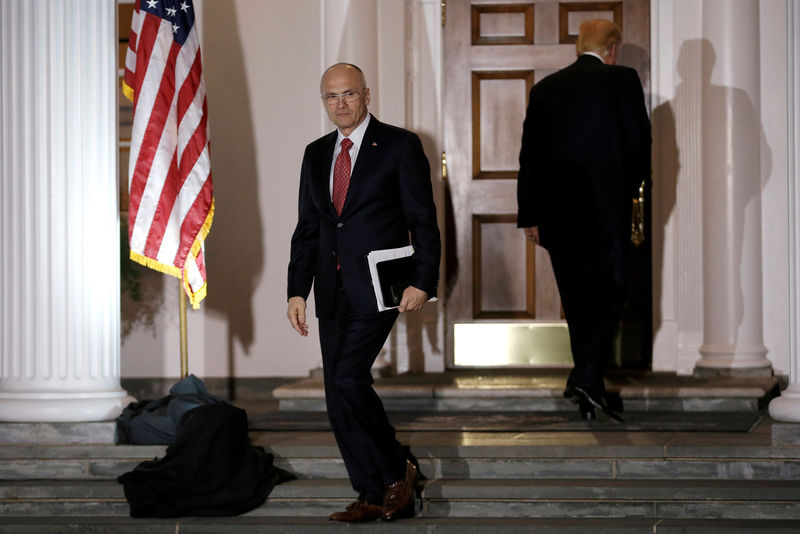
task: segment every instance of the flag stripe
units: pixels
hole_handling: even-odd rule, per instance
[[[136,220],[139,205],[156,153],[154,142],[159,141],[167,118],[166,112],[161,109],[163,98],[160,92],[169,88],[162,83],[162,78],[168,75],[163,66],[168,64],[167,53],[174,49],[170,46],[166,46],[167,39],[172,40],[168,32],[153,32],[148,29],[142,35],[138,53],[149,58],[150,62],[143,65],[141,60],[137,61],[137,82],[133,87],[135,92],[134,115],[130,155],[130,161],[135,163],[129,169],[129,187],[130,193],[129,210],[131,222]],[[153,25],[146,23],[142,26],[146,28]],[[143,87],[148,88],[146,92],[141,91]],[[158,91],[151,89],[158,87]]]
[[[179,128],[178,151],[178,155],[180,159],[180,169],[185,170],[192,169],[200,155],[208,144],[207,135],[207,119],[205,95],[204,91],[198,90],[196,94],[195,102],[192,103],[193,110],[185,115],[185,117]],[[183,173],[181,179],[187,178]]]
[[[189,72],[189,76],[181,88],[178,98],[178,119],[179,123],[178,140],[178,157],[181,162],[181,168],[187,169],[192,167],[207,140],[205,131],[198,132],[197,128],[201,123],[205,127],[207,116],[205,112],[205,88],[201,76],[200,56],[198,54],[194,64],[194,68]],[[200,148],[195,146],[188,156],[183,155],[189,143],[201,143]]]
[[[137,57],[136,52],[138,44],[138,37],[141,31],[143,17],[139,7],[139,2],[137,1],[132,15],[131,28],[129,36],[128,49],[126,55],[126,63],[125,82],[129,87],[133,88],[135,83],[135,69]]]
[[[187,214],[181,226],[181,231],[186,233],[195,234],[201,231],[205,222],[205,215],[203,207],[211,201],[212,189],[212,180],[210,178],[203,182],[202,187],[198,192],[197,197],[194,203],[188,207]],[[176,258],[189,254],[191,248],[193,244],[189,243],[181,243],[181,249],[177,251]]]
[[[171,228],[177,232],[180,228],[180,234],[190,231],[196,234],[202,226],[205,216],[203,212],[198,213],[192,210],[193,206],[207,182],[210,186],[209,176],[205,171],[208,166],[208,153],[205,149],[187,177],[178,195],[170,217]],[[163,258],[170,262],[178,261],[174,258],[187,256],[193,244],[174,239],[174,234],[171,239],[163,243],[158,258]]]
[[[161,188],[160,195],[151,221],[148,227],[148,231],[144,248],[145,255],[149,257],[157,257],[159,249],[168,227],[169,220],[175,199],[178,195],[180,185],[177,180],[178,172],[176,161],[176,156],[173,152],[173,158],[167,168],[167,174]],[[179,240],[181,235],[176,235],[175,239]],[[183,266],[179,263],[178,268]]]
[[[206,116],[196,113],[191,117],[202,121],[203,127],[197,140],[193,145],[194,150],[187,153],[178,166],[175,158],[171,161],[167,176],[163,184],[156,209],[149,227],[149,233],[145,247],[145,256],[157,256],[160,261],[166,257],[172,263],[174,255],[174,250],[178,250],[180,239],[179,225],[186,212],[179,205],[177,211],[174,206],[180,191],[183,196],[188,196],[190,203],[196,191],[193,187],[183,189],[187,177],[193,168],[198,156],[206,145],[205,132]],[[185,115],[188,119],[179,125],[177,133],[177,152],[179,159],[181,154],[181,137],[188,137],[183,133],[192,124],[187,124],[189,115]],[[170,116],[176,114],[180,117],[180,97],[176,95],[178,100],[172,104],[170,111]],[[187,87],[192,90],[188,79],[179,93],[185,93]],[[159,252],[163,241],[166,245],[168,253]],[[168,228],[175,229],[168,235],[164,235]],[[199,55],[193,65],[200,66]],[[196,96],[204,97],[204,92],[197,91]],[[205,180],[205,171],[201,171],[202,179]],[[174,152],[170,139],[169,149]],[[176,263],[177,267],[182,267],[182,263]]]
[[[123,89],[126,95],[134,101],[134,110],[129,171],[129,210],[131,258],[155,269],[181,277],[195,309],[206,294],[206,272],[203,244],[212,224],[214,209],[213,187],[210,166],[206,93],[202,75],[202,62],[192,0],[149,0],[137,1],[132,22]]]
[[[134,198],[147,199],[140,214],[138,205],[130,207],[130,219],[135,221],[140,232],[138,236],[135,230],[131,237],[131,246],[138,249],[144,246],[144,237],[141,232],[151,232],[150,226],[153,222],[165,182],[168,180],[174,157],[177,137],[176,126],[174,119],[174,78],[169,66],[174,63],[177,52],[176,45],[173,45],[166,61],[167,67],[161,80],[160,87],[150,113],[150,119],[144,134],[143,140],[139,148],[139,155],[130,185],[130,196]]]

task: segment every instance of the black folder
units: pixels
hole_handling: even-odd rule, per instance
[[[377,270],[379,283],[384,304],[387,307],[398,306],[401,302],[403,293],[406,288],[411,285],[414,266],[413,256],[407,256],[405,257],[381,261],[375,264]]]

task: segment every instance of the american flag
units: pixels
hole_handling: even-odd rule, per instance
[[[129,168],[129,234],[131,259],[157,270],[180,278],[194,308],[198,308],[206,293],[206,271],[204,263],[203,243],[212,223],[214,208],[213,189],[210,167],[206,96],[194,9],[191,0],[136,0],[127,52],[123,88],[125,95],[132,100],[134,109]]]

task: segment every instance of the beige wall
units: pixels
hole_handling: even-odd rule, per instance
[[[415,16],[438,3],[427,0],[267,0],[215,0],[195,3],[201,18],[202,46],[211,130],[211,156],[216,208],[212,230],[206,243],[209,286],[208,297],[199,311],[189,311],[189,370],[200,376],[302,376],[321,364],[312,297],[309,310],[311,335],[304,339],[295,334],[285,317],[286,281],[290,238],[295,225],[300,163],[306,144],[332,129],[319,101],[319,77],[325,66],[337,61],[349,61],[364,67],[373,98],[370,109],[382,120],[414,129],[422,136],[434,170],[438,145],[438,118],[417,121],[408,91],[426,98],[426,110],[437,93],[419,89],[419,82],[409,82],[405,64],[417,65],[407,46]],[[122,376],[175,376],[179,374],[178,282],[161,274],[143,270],[144,300],[138,304],[123,296]],[[408,368],[409,352],[427,369],[442,369],[441,336],[422,336],[422,323],[441,330],[441,306],[437,305],[411,319],[412,329],[401,318],[387,345],[386,358],[402,371]],[[439,78],[428,76],[430,86]]]

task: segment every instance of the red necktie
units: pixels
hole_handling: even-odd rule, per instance
[[[346,137],[341,142],[341,150],[335,162],[333,176],[333,189],[332,198],[333,204],[338,215],[340,215],[344,204],[350,180],[351,160],[349,150],[354,143]]]

